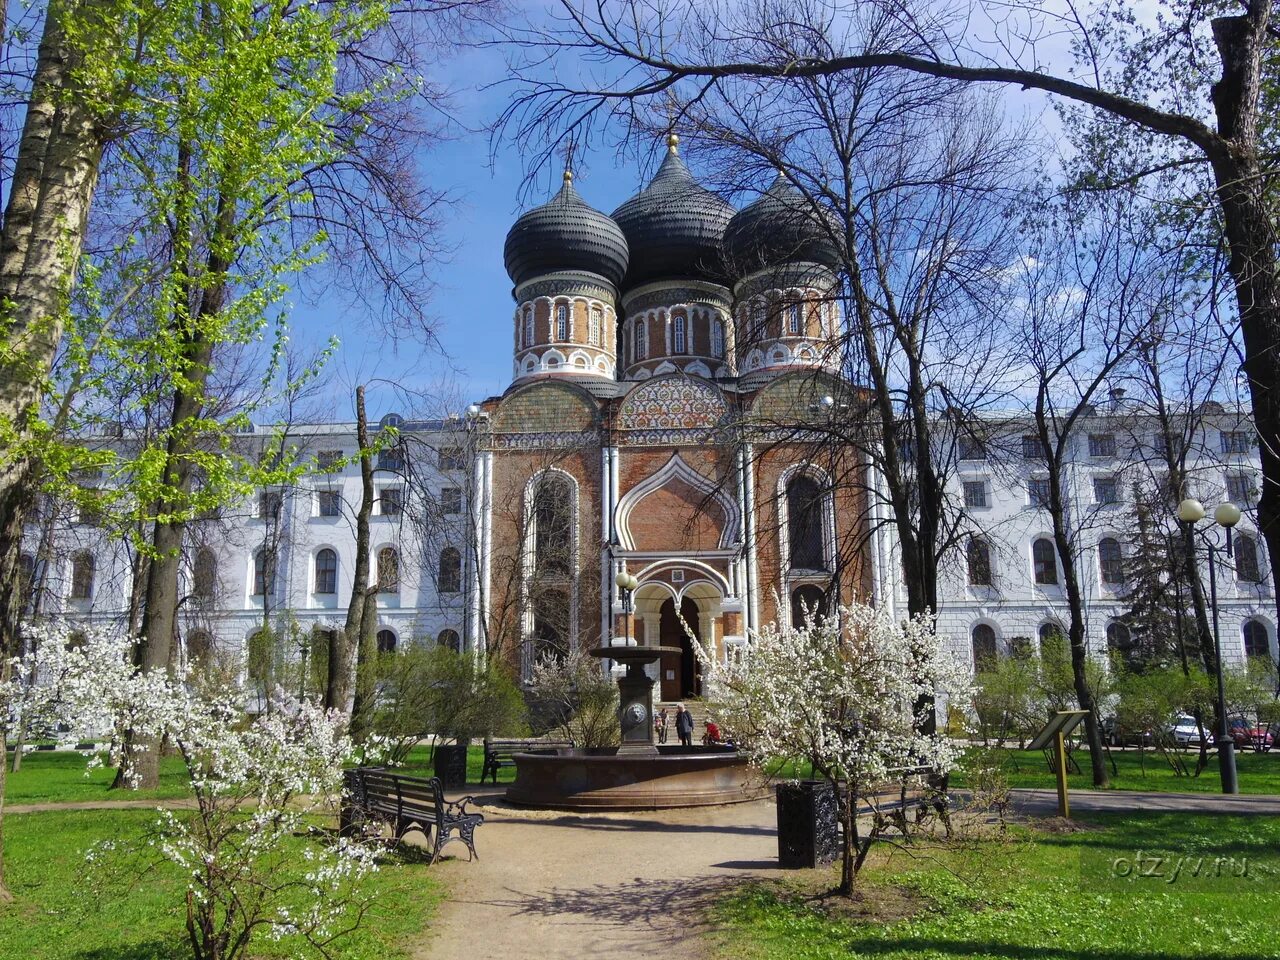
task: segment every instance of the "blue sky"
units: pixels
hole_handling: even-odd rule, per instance
[[[449,189],[457,198],[444,232],[453,253],[436,270],[438,289],[430,307],[441,349],[425,350],[415,342],[391,343],[377,334],[375,322],[360,308],[348,308],[337,290],[317,302],[306,301],[299,291],[292,314],[293,341],[314,346],[335,334],[342,344],[329,369],[334,416],[349,418],[353,386],[376,379],[401,382],[410,389],[427,392],[442,399],[418,403],[420,414],[434,415],[461,410],[470,402],[503,391],[511,381],[511,284],[502,264],[502,247],[508,229],[523,210],[545,201],[560,186],[560,170],[542,170],[536,185],[525,190],[522,157],[514,145],[503,145],[491,165],[489,139],[483,127],[494,119],[510,94],[510,87],[484,88],[503,75],[504,65],[497,51],[468,49],[440,68],[453,77],[466,77],[467,86],[455,86],[455,115],[460,125],[455,139],[421,158],[422,170],[434,187]],[[575,184],[588,203],[608,213],[643,186],[638,168],[604,151],[579,163]],[[387,388],[370,388],[371,416],[411,404]],[[652,145],[654,157],[662,145]]]

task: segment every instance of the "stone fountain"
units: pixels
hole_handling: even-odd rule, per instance
[[[594,750],[563,750],[553,754],[516,754],[516,779],[506,792],[507,800],[523,806],[572,810],[644,810],[714,805],[746,801],[763,795],[763,779],[754,775],[746,757],[730,746],[658,746],[653,740],[652,690],[654,683],[643,668],[668,652],[679,652],[679,648],[634,645],[634,641],[591,649],[591,655],[625,665],[625,673],[618,679],[621,746]]]

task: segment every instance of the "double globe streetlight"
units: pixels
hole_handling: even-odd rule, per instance
[[[1216,544],[1206,531],[1199,531],[1207,547],[1209,566],[1210,598],[1217,683],[1217,729],[1215,735],[1220,761],[1220,770],[1223,794],[1235,794],[1239,793],[1234,744],[1228,725],[1220,638],[1216,583]],[[1225,530],[1225,551],[1228,558],[1232,557],[1232,530],[1241,519],[1241,510],[1234,503],[1224,502],[1214,510],[1213,520]],[[1197,523],[1206,517],[1205,507],[1197,499],[1183,499],[1178,508],[1178,519],[1194,530]]]

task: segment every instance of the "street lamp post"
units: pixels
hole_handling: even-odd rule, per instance
[[[618,575],[615,582],[619,588],[623,611],[625,619],[625,629],[624,642],[631,640],[633,608],[633,592],[639,585],[638,578],[624,571]]]
[[[1228,727],[1220,636],[1216,584],[1216,547],[1213,539],[1202,533],[1207,549],[1209,565],[1210,599],[1217,684],[1217,716],[1216,745],[1219,753],[1222,790],[1225,795],[1239,793],[1234,744]],[[1214,521],[1225,530],[1226,555],[1232,557],[1232,529],[1241,519],[1241,509],[1229,502],[1223,502],[1214,511]],[[1205,508],[1198,500],[1187,498],[1179,504],[1178,519],[1192,527],[1206,516]]]

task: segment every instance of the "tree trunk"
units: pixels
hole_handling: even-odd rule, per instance
[[[1275,600],[1280,615],[1280,482],[1280,273],[1277,258],[1278,235],[1267,193],[1273,177],[1265,176],[1259,156],[1258,125],[1262,83],[1262,59],[1274,45],[1269,36],[1270,3],[1255,3],[1244,15],[1213,19],[1211,28],[1222,62],[1222,75],[1211,91],[1219,133],[1227,142],[1226,148],[1210,153],[1229,256],[1227,268],[1234,281],[1244,345],[1244,371],[1249,383],[1255,427],[1260,441],[1263,480],[1258,510],[1258,525],[1271,557]]]
[[[356,388],[357,439],[360,450],[362,489],[361,501],[356,516],[356,545],[351,598],[344,631],[332,631],[328,676],[324,701],[325,708],[350,712],[353,708],[353,686],[354,660],[357,648],[366,632],[371,632],[376,618],[376,593],[370,591],[370,522],[375,496],[365,403],[365,389],[362,384]]]
[[[1089,744],[1093,782],[1096,787],[1106,787],[1109,783],[1095,698],[1088,684],[1087,671],[1087,652],[1084,605],[1075,562],[1075,554],[1066,525],[1064,505],[1061,489],[1061,458],[1050,465],[1050,498],[1054,540],[1059,560],[1063,568],[1062,572],[1069,613],[1068,637],[1072,662],[1073,680],[1080,709],[1088,711],[1085,718],[1086,738]]]
[[[0,363],[0,421],[9,432],[4,445],[19,452],[18,459],[0,458],[0,631],[0,659],[6,662],[16,651],[22,598],[15,595],[23,526],[32,498],[33,469],[19,446],[32,441],[44,379],[51,365],[62,334],[63,316],[82,246],[106,133],[90,110],[91,98],[79,92],[76,73],[83,57],[68,42],[57,5],[50,5],[39,46],[30,97],[16,158],[0,240],[0,295],[6,356]],[[106,4],[84,5],[86,10]]]

